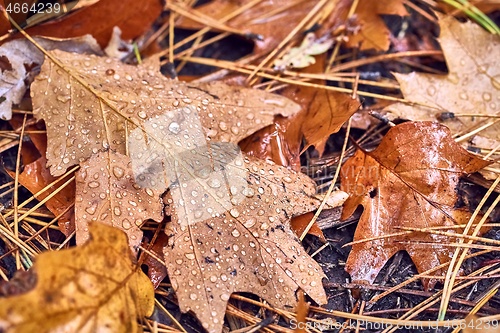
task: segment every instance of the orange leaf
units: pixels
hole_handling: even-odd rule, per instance
[[[302,125],[301,130],[306,140],[306,145],[304,150],[311,146],[315,146],[321,156],[324,151],[326,142],[331,134],[338,132],[344,123],[358,110],[360,103],[349,96],[345,94],[337,92],[324,90],[317,90],[312,96],[312,101],[309,107],[307,115]]]
[[[358,47],[362,50],[374,49],[380,51],[388,51],[390,44],[390,39],[389,41],[390,31],[386,26],[381,16],[382,15],[393,15],[406,16],[408,13],[405,8],[402,0],[381,0],[377,1],[367,0],[360,0],[356,9],[355,14],[360,25],[359,31],[350,36],[346,46],[353,47]]]
[[[407,250],[420,273],[449,260],[455,249],[439,245],[450,241],[450,237],[425,233],[414,233],[407,235],[392,237],[386,236],[403,231],[397,227],[420,227],[451,226],[462,223],[466,223],[471,214],[467,211],[454,208],[458,198],[455,190],[460,176],[477,171],[491,163],[482,160],[463,149],[454,140],[445,126],[430,122],[407,122],[392,128],[386,135],[377,149],[371,152],[359,150],[343,165],[341,175],[341,189],[350,194],[344,205],[342,219],[349,218],[360,204],[364,209],[354,236],[354,241],[367,240],[353,245],[352,250],[346,263],[346,270],[350,273],[353,280],[372,283],[388,259],[399,250]],[[385,237],[379,239],[369,240],[372,237]],[[447,231],[454,232],[454,228]],[[428,243],[433,243],[431,248]]]
[[[34,133],[30,133],[30,137],[33,144],[29,145],[25,143],[22,147],[22,156],[24,164],[24,168],[23,172],[19,174],[19,183],[32,193],[35,194],[60,177],[55,177],[50,174],[49,170],[46,166],[47,162],[45,155],[47,144],[45,134]],[[74,209],[70,207],[74,204],[75,190],[75,182],[73,181],[45,202],[45,206],[56,216],[62,214],[58,220],[59,230],[68,237],[75,229],[74,224]],[[69,175],[59,181],[56,185],[52,186],[42,193],[36,196],[37,200],[41,201],[53,193],[56,189],[67,181],[73,175]],[[15,129],[22,125],[22,121],[21,117],[14,117],[9,121]],[[25,130],[30,131],[43,130],[43,126],[35,125],[26,126]],[[7,170],[11,177],[15,178],[15,172]]]
[[[144,253],[145,257],[143,264],[149,267],[147,273],[149,278],[152,282],[155,289],[158,287],[161,282],[167,275],[167,269],[165,265],[146,253]],[[163,258],[163,248],[167,245],[168,241],[168,237],[165,233],[161,232],[156,239],[153,245],[149,249],[150,252],[154,254],[159,258]]]
[[[114,25],[120,27],[122,33],[121,37],[125,40],[136,38],[148,30],[153,22],[159,17],[163,7],[161,0],[149,0],[145,1],[125,0],[120,1],[110,0],[101,0],[96,3],[62,17],[60,20],[55,20],[27,29],[27,33],[33,36],[39,35],[49,37],[68,38],[82,36],[86,34],[91,34],[103,48],[107,45],[111,37]]]
[[[290,86],[283,91],[282,95],[291,99],[301,105],[303,109],[297,114],[289,118],[277,117],[274,124],[259,131],[239,143],[242,150],[251,155],[263,159],[269,159],[278,164],[289,167],[296,171],[300,171],[300,149],[303,138],[306,138],[306,149],[310,146],[316,146],[319,153],[323,154],[325,145],[330,135],[336,133],[341,127],[358,109],[360,104],[345,94],[337,92],[324,90],[306,86]],[[317,57],[316,63],[308,68],[308,72],[317,73],[324,71],[325,58],[324,54]]]
[[[45,202],[45,206],[56,216],[62,214],[58,221],[59,228],[64,235],[69,236],[74,230],[74,209],[70,208],[74,203],[75,191],[75,184],[73,180],[68,185]],[[24,166],[23,172],[19,174],[19,183],[32,193],[36,194],[48,185],[61,177],[55,177],[50,174],[49,169],[46,167],[47,159],[43,156],[38,159]],[[56,189],[67,181],[73,175],[71,174],[60,180],[57,184],[50,187],[45,191],[36,196],[37,200],[41,201],[53,193]],[[15,172],[11,171],[7,171],[11,177],[15,178]]]
[[[440,119],[449,127],[453,134],[463,134],[484,125],[488,121],[493,121],[480,115],[485,115],[497,116],[500,108],[500,68],[497,55],[500,51],[500,36],[490,34],[473,22],[461,23],[452,17],[439,19],[440,31],[439,41],[443,51],[449,71],[448,75],[442,75],[422,73],[394,74],[400,85],[402,93],[410,103],[398,103],[385,108],[401,118],[415,120],[429,120],[436,121]],[[500,140],[500,124],[497,122],[479,132],[477,135],[496,141],[495,146]],[[469,116],[454,117],[455,113],[469,114]],[[443,117],[444,113],[451,113],[451,117]]]
[[[306,228],[313,217],[315,213],[309,212],[302,215],[296,216],[291,219],[291,227],[295,234],[300,236]],[[310,229],[308,233],[317,237],[322,241],[326,243],[326,239],[322,231],[315,222]]]

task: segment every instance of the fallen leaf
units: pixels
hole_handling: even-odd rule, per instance
[[[75,219],[77,244],[81,244],[87,241],[90,236],[88,232],[89,224],[96,221],[121,229],[127,234],[130,247],[136,251],[142,240],[142,232],[139,227],[147,220],[151,219],[161,223],[163,206],[160,197],[163,192],[152,189],[139,187],[136,183],[130,166],[131,162],[129,157],[109,150],[105,152],[98,152],[80,164],[80,168],[76,173]]]
[[[295,317],[296,319],[297,326],[294,331],[296,333],[305,333],[308,331],[306,330],[307,324],[307,320],[306,318],[309,313],[309,310],[310,304],[305,301],[305,296],[303,291],[301,290],[297,291],[298,297],[298,304]]]
[[[75,204],[78,244],[85,240],[86,224],[92,220],[99,219],[124,229],[131,236],[131,247],[140,244],[140,233],[138,227],[145,217],[141,208],[127,210],[126,214],[116,214],[117,210],[112,204],[131,200],[138,203],[140,198],[147,207],[152,198],[147,191],[157,191],[152,196],[157,198],[168,187],[170,180],[179,177],[177,169],[167,167],[166,158],[155,154],[180,155],[174,158],[177,163],[185,164],[188,156],[198,164],[208,138],[211,142],[237,142],[260,128],[272,123],[275,114],[291,115],[300,110],[298,106],[285,98],[262,91],[228,86],[221,83],[190,84],[167,79],[159,73],[157,63],[151,63],[136,67],[124,64],[114,59],[80,55],[54,51],[52,55],[64,63],[65,69],[61,69],[50,60],[45,61],[40,74],[32,85],[31,92],[35,117],[45,119],[48,139],[47,158],[52,175],[63,174],[69,166],[84,162],[102,151],[117,154],[98,163],[88,162],[87,167],[99,166],[104,170],[92,172],[95,179],[89,179],[87,185],[106,183],[110,190],[113,168],[113,160],[126,153],[126,131],[128,130],[129,147],[135,157],[132,162],[135,178],[150,175],[148,186],[136,183],[128,183],[127,190],[134,191],[129,187],[140,185],[142,192],[132,199],[112,198],[110,193],[99,192],[99,198],[90,199],[87,195],[98,195],[84,187],[88,194],[77,192],[78,199]],[[198,150],[189,148],[191,137],[196,137]],[[205,156],[206,164],[212,164],[210,156]],[[96,200],[105,200],[109,202],[100,206]],[[161,143],[156,150],[150,144]],[[124,173],[128,174],[126,162],[123,166]],[[148,154],[147,160],[142,154]]]
[[[45,202],[45,206],[56,216],[61,215],[58,220],[59,230],[68,237],[74,230],[74,210],[70,208],[74,204],[75,190],[75,183],[71,182],[63,189],[55,194],[54,191],[70,179],[73,175],[69,175],[63,178],[52,176],[46,166],[46,160],[44,156],[24,166],[24,171],[18,175],[18,182],[35,195],[36,200],[42,201],[49,196],[52,197]],[[46,189],[43,193],[36,194],[47,186],[59,178],[61,178],[56,184]],[[7,171],[11,177],[15,178],[15,172],[11,171]]]
[[[323,90],[307,86],[289,86],[281,94],[291,99],[302,106],[302,110],[297,114],[289,118],[278,117],[273,124],[252,135],[240,142],[240,147],[248,154],[263,159],[269,159],[280,165],[290,167],[296,171],[300,171],[300,159],[302,140],[306,138],[306,144],[302,151],[311,146],[315,146],[319,153],[323,154],[325,145],[331,134],[336,133],[349,118],[359,109],[360,103],[352,99],[349,95],[333,91]],[[316,63],[308,69],[310,73],[324,72],[325,60],[325,55],[320,55]]]
[[[162,2],[158,0],[139,1],[129,0],[116,1],[114,0],[100,0],[94,4],[68,14],[58,20],[54,20],[27,29],[27,33],[32,36],[47,36],[61,38],[70,38],[82,36],[88,34],[92,35],[97,41],[102,48],[106,47],[112,35],[113,27],[118,26],[122,32],[122,38],[125,40],[137,38],[147,31],[155,20],[160,16],[163,8]]]
[[[1,66],[0,78],[2,85],[0,91],[0,119],[7,120],[11,119],[12,115],[12,104],[18,104],[23,97],[33,77],[32,68],[42,64],[43,60],[43,53],[36,48],[32,43],[26,40],[16,40],[6,43],[0,46],[0,68]],[[57,48],[72,52],[89,53],[101,53],[100,49],[93,38],[89,36],[84,36],[79,38],[68,40],[57,40],[45,38],[34,38],[38,43],[47,50],[51,50]]]
[[[179,301],[181,312],[193,311],[208,332],[221,332],[224,316],[228,300],[233,292],[251,292],[264,298],[273,306],[281,308],[294,307],[297,302],[295,292],[299,287],[320,305],[326,303],[326,297],[321,281],[324,275],[319,265],[304,251],[300,242],[290,229],[289,220],[291,216],[310,211],[318,207],[320,201],[314,198],[315,190],[315,183],[306,176],[294,172],[270,162],[244,157],[245,166],[248,170],[248,186],[245,191],[245,199],[223,214],[197,223],[188,224],[176,218],[179,205],[175,205],[173,200],[169,201],[173,221],[166,226],[166,232],[169,237],[168,246],[164,249],[165,259],[170,279]]]
[[[299,112],[299,106],[285,98],[260,90],[228,86],[220,82],[204,83],[188,83],[171,80],[163,76],[158,70],[157,63],[134,66],[124,64],[115,59],[93,56],[86,56],[55,51],[52,54],[63,63],[67,71],[61,69],[51,61],[45,61],[40,74],[36,78],[31,87],[34,114],[37,119],[45,119],[48,139],[47,160],[53,175],[60,175],[70,166],[81,162],[98,152],[109,148],[121,154],[125,153],[125,128],[148,121],[153,124],[157,116],[169,123],[155,125],[169,128],[172,122],[170,116],[187,108],[197,112],[208,140],[220,142],[237,142],[261,128],[273,123],[274,115],[279,114],[289,116]],[[78,81],[77,77],[84,82],[87,86]]]
[[[304,232],[314,215],[312,211],[307,213],[293,217],[290,222],[290,226],[296,235],[300,236]],[[318,237],[321,241],[326,243],[326,239],[322,231],[316,222],[314,223],[308,232],[308,234]]]
[[[439,41],[443,50],[449,71],[449,75],[441,75],[420,73],[400,74],[394,74],[399,83],[404,96],[412,105],[399,103],[389,106],[386,110],[401,118],[416,120],[424,120],[437,121],[443,113],[450,113],[450,118],[442,121],[450,129],[453,134],[463,134],[486,123],[490,118],[475,116],[461,116],[453,117],[454,114],[465,114],[497,116],[500,109],[500,68],[497,57],[500,49],[500,40],[499,36],[488,33],[476,24],[471,22],[461,23],[452,17],[439,20],[441,31]],[[500,127],[498,123],[482,131],[478,135],[494,140],[500,141]]]
[[[227,301],[232,292],[243,290],[257,293],[276,306],[295,305],[295,290],[300,287],[319,303],[327,302],[321,282],[323,275],[321,269],[301,248],[301,244],[287,225],[290,217],[316,208],[320,201],[312,196],[315,190],[314,183],[306,177],[261,161],[240,160],[230,154],[239,140],[261,127],[271,123],[278,112],[290,116],[298,111],[298,106],[285,98],[261,91],[228,86],[220,83],[188,84],[169,80],[158,74],[154,65],[128,66],[111,59],[71,55],[57,51],[51,53],[64,63],[64,71],[47,59],[32,88],[35,115],[45,118],[49,140],[49,152],[55,161],[50,168],[56,173],[62,172],[70,165],[80,162],[96,169],[90,173],[85,170],[88,193],[96,198],[112,200],[113,190],[101,185],[101,180],[114,184],[109,177],[114,170],[113,159],[125,153],[125,130],[128,126],[128,148],[137,166],[130,168],[124,160],[115,164],[133,172],[137,182],[147,173],[150,186],[162,191],[169,185],[174,205],[169,236],[169,247],[163,251],[170,277],[183,311],[193,310],[210,332],[221,329]],[[110,206],[100,209],[86,196],[82,187],[83,194],[77,189],[77,219],[80,214],[78,204],[97,213],[117,214]],[[103,149],[114,154],[103,158],[104,163],[91,160],[104,154]],[[242,175],[233,176],[232,169],[243,171],[242,185],[235,185]],[[65,138],[57,134],[60,127],[65,128]],[[227,185],[227,194],[220,196],[220,189]],[[165,177],[154,170],[160,170],[169,176]],[[216,250],[224,260],[216,259]],[[139,221],[145,219],[132,214]],[[183,279],[177,274],[182,270]],[[186,169],[186,164],[194,169]]]
[[[375,151],[367,152],[359,150],[341,167],[341,189],[350,194],[344,205],[342,216],[343,220],[352,215],[358,206],[362,205],[364,209],[354,236],[354,241],[385,236],[403,231],[397,227],[427,228],[438,226],[452,226],[456,224],[466,223],[471,215],[468,210],[454,208],[457,201],[456,189],[460,176],[477,171],[491,163],[488,161],[482,160],[463,149],[453,139],[449,131],[445,126],[431,122],[407,122],[391,128]],[[419,273],[449,261],[455,249],[438,245],[450,242],[450,237],[425,233],[415,233],[410,235],[382,238],[354,244],[346,263],[346,271],[350,273],[353,280],[372,283],[384,265],[397,251],[406,250],[415,264]],[[449,229],[448,232],[462,232],[456,229]]]
[[[164,263],[160,262],[152,256],[144,252],[145,257],[142,263],[148,267],[147,273],[149,278],[153,284],[154,288],[156,289],[167,275],[167,269]],[[161,232],[156,239],[152,245],[149,249],[149,252],[154,254],[159,258],[163,258],[163,250],[167,245],[168,241],[168,237],[165,233]]]
[[[308,33],[299,47],[293,47],[280,59],[276,60],[274,63],[274,70],[281,71],[288,67],[297,68],[305,68],[315,63],[315,59],[312,55],[318,55],[326,52],[333,44],[334,40],[330,38],[326,38],[316,39],[314,33]]]
[[[360,26],[348,36],[348,40],[345,44],[349,47],[358,47],[362,50],[366,50],[373,49],[379,51],[388,51],[390,44],[390,32],[385,24],[381,15],[390,15],[407,16],[408,14],[403,4],[405,2],[401,0],[384,0],[378,1],[364,0],[360,0],[355,11],[356,22],[358,22]]]
[[[91,238],[87,244],[71,249],[44,253],[38,256],[32,269],[36,271],[37,279],[35,289],[24,294],[3,299],[0,309],[0,330],[7,332],[86,332],[109,331],[111,327],[113,332],[138,332],[142,331],[136,320],[152,314],[154,303],[154,290],[149,280],[133,262],[125,235],[119,230],[97,223],[90,225]]]
[[[331,192],[330,196],[325,199],[325,194],[320,194],[316,195],[316,198],[321,201],[325,200],[326,207],[328,207],[328,209],[341,208],[348,196],[348,194],[339,190]],[[293,217],[290,222],[292,230],[294,231],[296,235],[301,236],[304,231],[307,227],[315,214],[316,213],[310,212],[302,215]],[[327,241],[320,227],[318,222],[322,216],[325,217],[331,214],[326,210],[322,210],[319,215],[317,220],[312,226],[308,232],[308,233],[317,237],[323,242],[326,243]]]
[[[75,230],[74,213],[73,209],[75,193],[75,183],[73,181],[66,185],[63,189],[56,193],[57,188],[61,186],[73,176],[73,174],[67,176],[60,180],[57,184],[50,187],[42,193],[36,194],[59,178],[52,176],[46,166],[47,161],[45,155],[47,142],[45,133],[29,133],[32,144],[24,142],[21,149],[21,153],[24,169],[18,176],[19,183],[32,193],[37,200],[41,201],[51,196],[45,203],[46,208],[56,216],[60,216],[58,220],[58,225],[61,232],[67,236],[71,235]],[[23,117],[15,116],[10,120],[11,126],[15,129],[20,128],[23,124]],[[45,129],[43,124],[25,125],[25,131],[42,131]],[[15,172],[7,170],[11,177],[15,178]]]

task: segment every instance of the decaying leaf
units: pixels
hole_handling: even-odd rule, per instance
[[[296,303],[295,291],[300,288],[319,304],[326,304],[326,296],[321,281],[324,275],[319,265],[307,255],[298,239],[291,230],[289,224],[289,217],[316,209],[320,201],[314,198],[315,188],[314,182],[306,176],[265,161],[245,157],[244,166],[248,171],[248,186],[245,190],[245,199],[226,212],[215,217],[192,224],[177,220],[175,211],[183,205],[169,201],[173,221],[165,228],[170,241],[164,251],[169,276],[183,312],[193,311],[206,329],[210,332],[221,332],[227,302],[233,292],[250,292],[261,296],[274,306],[282,308],[293,307]],[[196,196],[185,200],[198,200]]]
[[[287,67],[298,68],[304,68],[315,63],[315,59],[312,55],[318,55],[326,52],[333,44],[334,40],[330,38],[326,38],[316,39],[314,33],[308,33],[299,47],[292,48],[280,59],[274,62],[274,70],[283,70]]]
[[[81,163],[81,167],[76,173],[75,225],[77,243],[81,244],[88,240],[88,225],[95,220],[124,230],[128,237],[130,247],[136,251],[142,240],[142,233],[140,227],[146,219],[150,219],[160,222],[162,218],[162,210],[163,206],[160,197],[163,192],[148,188],[141,188],[136,183],[130,165],[130,157],[110,151],[96,153],[88,159]]]
[[[133,262],[125,234],[118,230],[96,222],[90,226],[91,239],[83,246],[61,251],[44,253],[37,257],[33,269],[37,274],[37,283],[35,289],[24,294],[1,300],[0,315],[0,331],[5,332],[88,332],[109,331],[111,327],[113,332],[142,332],[136,321],[152,314],[154,302],[154,291],[150,281]]]
[[[387,110],[402,118],[414,120],[427,120],[436,121],[440,118],[449,118],[442,122],[450,128],[453,134],[463,134],[492,120],[478,115],[498,116],[500,109],[500,68],[497,55],[500,51],[500,36],[488,33],[476,24],[471,22],[461,23],[452,17],[439,20],[441,32],[439,40],[445,56],[449,71],[449,75],[442,75],[418,73],[402,74],[394,74],[400,85],[405,98],[413,104],[409,105],[400,103],[389,106]],[[500,142],[500,125],[497,123],[478,133],[478,135]],[[454,114],[470,114],[479,116],[461,116],[453,117]],[[441,117],[444,113],[449,113],[451,117]]]
[[[166,268],[163,262],[158,261],[156,258],[163,258],[163,250],[166,245],[167,247],[168,236],[162,231],[154,241],[154,243],[150,242],[149,253],[152,253],[156,256],[154,257],[144,252],[145,259],[141,262],[148,267],[147,273],[149,278],[153,284],[154,288],[156,289],[167,275],[168,273]]]
[[[285,0],[277,1],[262,1],[228,21],[227,25],[244,31],[262,35],[264,39],[255,41],[256,50],[257,54],[265,53],[273,50],[314,7],[319,1],[297,1],[292,3]],[[362,50],[374,49],[379,50],[388,50],[390,43],[389,37],[390,32],[380,15],[398,15],[403,16],[408,15],[402,0],[384,0],[380,1],[360,0],[357,5],[355,15],[360,28],[355,31],[347,31],[348,35],[347,47],[358,47]],[[352,0],[338,0],[327,2],[320,12],[326,16],[318,35],[321,36],[344,22],[353,2]],[[236,2],[228,0],[214,0],[195,9],[212,18],[219,20],[229,15],[251,1],[247,0]],[[188,19],[182,18],[177,23],[178,27],[190,29],[201,29],[201,25]],[[283,24],[283,19],[286,19],[287,24]]]
[[[456,187],[460,176],[477,171],[491,163],[475,156],[463,149],[452,138],[450,132],[445,126],[431,122],[407,122],[392,128],[386,135],[379,146],[372,152],[358,151],[343,165],[341,173],[341,188],[349,194],[342,213],[342,219],[349,217],[360,204],[364,209],[354,236],[354,241],[389,235],[403,231],[397,227],[417,227],[451,226],[466,223],[471,215],[468,211],[455,208],[457,201]],[[428,270],[449,260],[454,248],[440,246],[450,241],[449,237],[424,233],[415,234],[372,240],[354,245],[346,263],[346,269],[354,280],[372,283],[381,269],[390,257],[400,250],[406,250],[414,262],[419,272]],[[449,228],[448,232],[461,232]],[[424,241],[428,244],[417,244]],[[431,248],[428,243],[433,243]]]
[[[304,150],[311,146],[314,146],[322,157],[326,143],[330,135],[339,131],[343,124],[359,109],[360,103],[346,94],[332,91],[320,90],[316,90],[312,95],[312,99],[308,109],[306,119],[302,125],[301,130],[306,140],[306,145]]]
[[[265,53],[274,48],[281,42],[296,23],[303,19],[314,5],[314,1],[305,1],[298,3],[291,8],[288,7],[289,0],[281,0],[277,1],[263,1],[244,11],[240,14],[226,23],[229,26],[238,29],[243,29],[247,32],[262,35],[264,40],[255,40],[256,53]],[[237,3],[233,1],[223,0],[216,0],[198,7],[195,9],[210,17],[219,20],[231,14],[249,2],[248,0],[241,1]],[[185,18],[181,18],[175,25],[181,28],[194,29],[201,29],[202,25]],[[282,20],[285,16],[288,24],[284,25]],[[269,13],[274,13],[270,17]],[[282,10],[276,9],[282,8]]]
[[[0,48],[0,64],[1,70],[0,75],[0,79],[2,83],[0,91],[0,119],[7,120],[11,119],[12,113],[12,104],[19,104],[27,89],[26,84],[30,83],[33,75],[31,69],[43,63],[43,53],[39,50],[30,42],[26,40],[15,40],[4,44]],[[38,43],[47,50],[60,49],[72,52],[89,53],[99,54],[101,51],[95,40],[91,36],[87,35],[79,38],[63,40],[59,39],[35,38]]]
[[[59,228],[62,233],[67,236],[71,235],[75,231],[74,222],[74,209],[71,208],[74,205],[75,187],[74,181],[69,181],[73,174],[68,175],[58,180],[56,184],[49,187],[45,191],[41,191],[59,178],[51,175],[49,171],[46,167],[46,162],[45,154],[47,143],[45,133],[30,133],[31,144],[27,142],[23,143],[21,150],[23,169],[18,178],[19,183],[31,192],[37,200],[41,201],[48,198],[45,202],[46,208],[53,213],[55,217],[59,216],[58,221]],[[13,116],[10,122],[14,129],[22,127],[24,117]],[[39,126],[42,124],[35,124],[31,125],[25,125],[25,131],[27,132],[44,130],[44,126]],[[13,179],[15,176],[15,171],[6,170]],[[65,187],[56,192],[60,186]]]

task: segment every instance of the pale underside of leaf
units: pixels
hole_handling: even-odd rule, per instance
[[[0,95],[3,99],[0,103],[0,119],[10,120],[12,116],[12,105],[20,102],[27,89],[26,83],[31,81],[32,72],[27,68],[32,68],[43,63],[44,58],[42,52],[35,47],[30,41],[19,39],[2,44],[0,48],[0,57],[2,57],[3,67],[0,75],[0,79],[2,83],[0,90]],[[77,51],[81,53],[101,53],[100,48],[94,38],[89,35],[86,35],[81,37],[72,39],[59,39],[43,38],[39,37],[35,39],[41,46],[48,50],[56,48],[68,51]]]
[[[287,67],[298,68],[304,68],[315,63],[315,59],[312,55],[318,55],[326,52],[333,44],[334,40],[330,38],[328,39],[316,39],[314,33],[308,33],[304,38],[304,39],[300,46],[291,48],[282,58],[274,61],[274,70],[283,70]]]
[[[90,226],[91,240],[83,246],[61,251],[44,253],[37,257],[34,268],[37,274],[37,284],[34,290],[22,295],[4,299],[0,308],[0,330],[12,332],[96,332],[113,328],[113,332],[141,332],[136,320],[152,313],[154,302],[154,290],[148,278],[132,262],[132,256],[125,235],[119,230],[96,223]]]
[[[316,209],[320,202],[313,197],[315,190],[314,182],[307,177],[271,163],[245,157],[245,166],[248,170],[248,186],[245,199],[226,212],[199,223],[186,225],[175,218],[178,205],[172,205],[173,220],[166,229],[170,244],[164,250],[168,272],[182,311],[193,311],[206,329],[210,332],[221,332],[227,302],[233,292],[249,292],[260,295],[274,306],[282,308],[290,308],[296,305],[295,292],[299,287],[305,291],[319,304],[326,304],[326,296],[321,281],[324,275],[319,265],[307,255],[296,235],[289,228],[289,217]]]

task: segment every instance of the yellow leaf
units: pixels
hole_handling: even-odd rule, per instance
[[[1,300],[0,315],[0,331],[5,332],[95,332],[99,331],[114,332],[141,332],[136,320],[152,313],[154,302],[154,291],[151,282],[135,265],[124,233],[116,229],[100,223],[94,223],[89,226],[91,236],[89,242],[73,249],[44,253],[37,258],[33,269],[37,275],[37,283],[35,289],[25,294]]]

